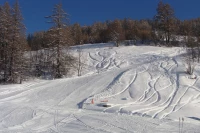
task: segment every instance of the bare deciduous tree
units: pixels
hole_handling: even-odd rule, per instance
[[[82,33],[81,26],[77,23],[75,23],[71,28],[72,35],[74,42],[76,45],[80,45],[82,42]]]
[[[120,41],[121,41],[125,39],[125,35],[121,24],[119,20],[115,20],[115,21],[111,23],[108,27],[108,29],[110,33],[110,37],[112,41],[115,41],[117,47],[119,47],[120,43],[119,45]]]
[[[86,60],[84,59],[82,49],[80,47],[77,49],[78,55],[77,64],[76,62],[77,66],[76,69],[77,67],[78,76],[81,76],[82,75],[82,71],[83,69],[86,65],[84,61]]]
[[[186,61],[186,71],[189,75],[193,75],[194,69],[195,71],[195,66],[197,61],[196,60],[197,58],[196,53],[196,49],[197,43],[193,37],[189,36],[188,35],[186,42],[187,50],[186,59],[185,63]]]
[[[165,38],[165,43],[169,45],[172,33],[174,29],[174,23],[175,17],[173,8],[168,4],[165,4],[161,1],[160,1],[157,8],[157,15],[155,15],[154,20],[155,18],[156,25],[158,29],[159,30],[163,31]]]

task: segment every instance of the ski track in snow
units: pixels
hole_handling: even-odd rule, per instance
[[[88,65],[89,66],[87,71],[92,72],[84,77],[71,79],[65,79],[50,81],[42,81],[38,80],[20,85],[10,85],[0,86],[0,132],[16,132],[45,133],[54,132],[58,133],[65,132],[104,132],[102,133],[123,132],[129,133],[136,132],[178,132],[178,121],[179,117],[190,118],[200,118],[198,114],[198,110],[195,111],[195,115],[191,114],[185,114],[184,110],[189,110],[200,103],[200,89],[199,76],[195,79],[188,79],[184,73],[181,73],[183,64],[181,64],[180,59],[177,55],[181,54],[181,48],[154,51],[154,48],[148,52],[142,52],[143,48],[135,50],[136,54],[131,50],[124,53],[116,48],[95,48],[96,49],[86,50]],[[194,125],[188,123],[188,128],[184,129],[185,133],[190,131],[195,132],[200,130]],[[111,105],[109,107],[101,107],[105,104]],[[192,80],[189,82],[184,82],[188,80]],[[172,124],[170,119],[174,120]]]
[[[151,55],[146,54],[134,57],[138,62],[140,66],[132,68],[130,67],[126,70],[120,73],[105,90],[101,93],[93,96],[96,102],[98,102],[99,102],[103,99],[106,99],[110,105],[112,106],[102,110],[104,112],[132,112],[132,114],[138,113],[143,115],[142,116],[149,115],[154,118],[164,118],[170,115],[170,114],[179,110],[190,102],[181,103],[181,99],[186,95],[187,91],[184,92],[182,96],[178,97],[177,94],[180,91],[182,91],[179,85],[179,74],[173,74],[172,70],[173,71],[177,71],[176,70],[179,66],[176,60],[176,55],[181,52],[179,49],[175,49],[175,51],[163,51],[157,56],[153,54]],[[141,95],[138,99],[134,99],[131,95],[131,88],[138,76],[147,73],[151,76],[148,80],[144,78],[146,87]],[[128,91],[127,96],[125,97],[129,97],[126,103],[118,103],[113,100],[118,98],[123,92]],[[157,88],[157,85],[163,82],[161,78],[166,78],[167,84],[163,87]],[[167,97],[162,93],[170,88],[172,90]],[[99,57],[103,57],[102,58],[101,62],[107,58],[101,55],[99,51],[98,53]],[[139,105],[141,109],[134,109],[134,106],[136,106]],[[156,70],[152,71],[150,69],[156,66]],[[101,64],[99,68],[96,69],[105,68]],[[178,106],[182,106],[179,109],[174,109]],[[144,68],[144,70],[136,70],[139,68]],[[131,82],[123,82],[126,80],[131,80]],[[145,60],[139,60],[137,59],[146,58]],[[135,76],[130,77],[126,75],[131,75],[131,74]],[[145,69],[145,66],[149,67]],[[131,71],[135,71],[135,74]],[[188,89],[193,86],[186,88]],[[109,67],[109,65],[105,67]],[[164,98],[163,100],[163,96],[165,96]],[[100,100],[98,101],[98,99],[102,99]]]

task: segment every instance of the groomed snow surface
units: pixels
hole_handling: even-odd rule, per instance
[[[87,65],[83,71],[83,76],[68,78],[56,80],[38,80],[28,81],[20,85],[0,85],[0,133],[92,133],[180,133],[200,133],[200,79],[198,75],[200,75],[200,66],[197,65],[194,73],[197,77],[192,79],[185,72],[184,49],[180,48],[169,48],[149,46],[129,46],[113,47],[112,44],[93,44],[80,46],[83,52],[83,57]],[[71,53],[77,55],[76,47],[72,47]]]

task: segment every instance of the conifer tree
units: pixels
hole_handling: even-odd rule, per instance
[[[5,82],[10,81],[9,68],[10,70],[9,62],[10,64],[10,51],[11,41],[11,37],[10,35],[11,31],[12,19],[11,8],[8,2],[6,2],[1,8],[0,12],[1,16],[0,27],[0,31],[1,37],[0,35],[1,51],[1,75],[2,75],[1,77],[4,83]]]
[[[69,46],[70,40],[69,24],[69,20],[68,16],[70,16],[63,10],[61,2],[60,4],[56,4],[53,10],[53,14],[47,17],[45,17],[50,19],[49,23],[51,23],[53,24],[52,28],[48,31],[49,40],[50,40],[49,44],[52,49],[53,47],[53,49],[55,56],[55,60],[53,61],[54,77],[56,78],[60,78],[64,75],[66,74],[66,64],[69,60],[68,58],[69,56],[66,57],[62,51],[62,46]]]
[[[24,64],[23,54],[24,52],[26,42],[25,35],[25,27],[22,22],[23,20],[20,10],[18,1],[17,0],[12,9],[8,2],[6,2],[0,9],[0,13],[1,17],[0,22],[0,49],[1,53],[0,58],[1,65],[0,66],[1,79],[3,79],[5,83],[6,82],[16,83],[20,83],[22,78],[22,73],[23,67],[22,69],[22,64]]]
[[[22,78],[23,71],[25,66],[25,59],[23,55],[26,49],[26,44],[27,46],[26,40],[25,29],[26,29],[24,24],[23,23],[23,18],[20,9],[19,3],[20,2],[16,1],[13,7],[12,12],[12,31],[11,36],[12,38],[11,47],[10,68],[10,75],[12,79],[13,82],[21,82]],[[21,81],[16,81],[14,80],[18,79]]]

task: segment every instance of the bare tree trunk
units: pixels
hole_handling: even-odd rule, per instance
[[[198,64],[200,60],[200,48],[198,44]]]
[[[119,47],[119,43],[120,42],[116,41],[116,46]]]
[[[168,39],[167,42],[169,46],[170,40],[170,35],[169,30],[167,36],[168,36],[167,39]]]
[[[82,61],[81,60],[82,52],[80,48],[78,50],[78,76],[81,76],[82,68]]]
[[[56,74],[56,78],[61,78],[60,63],[61,65],[60,58],[61,58],[60,53],[60,47],[58,45],[57,50],[57,67]]]

